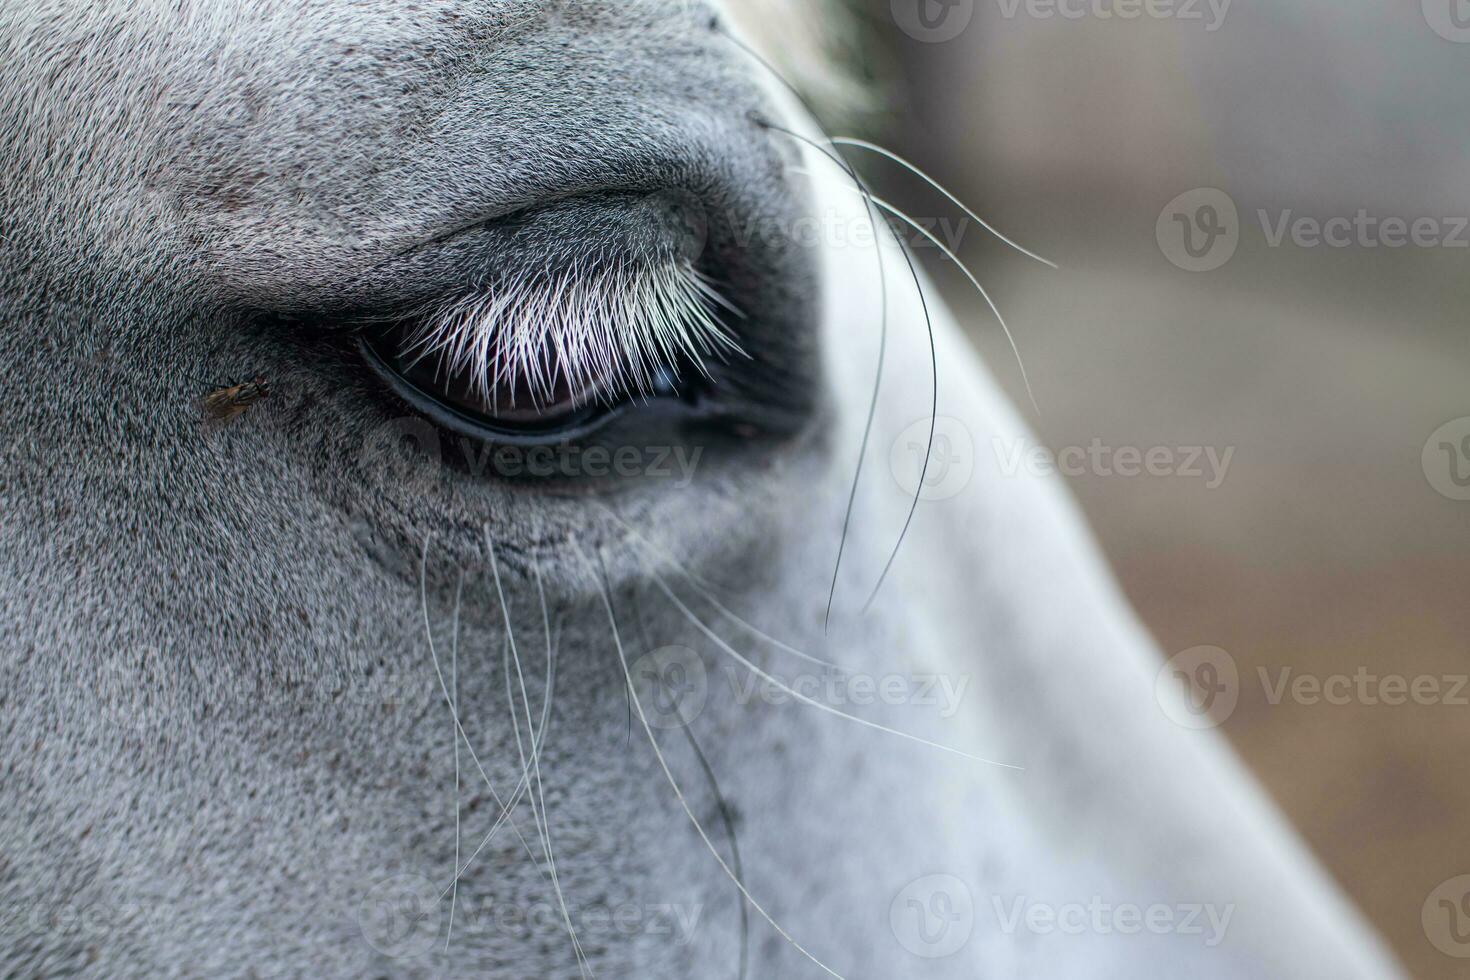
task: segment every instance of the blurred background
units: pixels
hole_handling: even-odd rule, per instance
[[[1456,0],[1122,3],[1106,0],[862,0],[858,45],[876,81],[880,106],[844,123],[896,149],[940,179],[998,228],[1061,265],[1055,272],[1001,246],[972,224],[957,249],[1008,315],[1042,411],[1030,421],[1050,447],[1207,447],[1234,454],[1220,484],[1182,474],[1129,477],[1093,470],[1069,479],[1132,600],[1168,655],[1205,644],[1226,649],[1239,668],[1240,703],[1221,726],[1317,853],[1418,977],[1467,976],[1470,962],[1443,953],[1420,916],[1432,892],[1449,878],[1470,873],[1470,689],[1457,689],[1470,673],[1470,501],[1470,414],[1470,97],[1470,3]],[[932,250],[920,253],[1003,384],[1026,406],[1016,363],[994,319]],[[916,216],[960,218],[959,211],[894,166],[854,155],[878,190]],[[1272,689],[1304,678],[1355,678],[1344,704]],[[1394,679],[1435,678],[1437,691],[1396,705]],[[1338,220],[1330,244],[1297,219]],[[1405,240],[1392,218],[1419,233]]]

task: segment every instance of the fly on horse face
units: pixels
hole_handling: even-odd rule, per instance
[[[269,396],[270,390],[265,378],[257,376],[249,380],[215,388],[201,398],[201,407],[206,417],[212,421],[227,422],[238,417],[249,409],[252,405]]]
[[[854,170],[869,148],[823,135],[787,83],[820,75],[820,53],[788,50],[823,20],[806,4],[672,0],[181,0],[10,0],[0,7],[0,353],[8,369],[0,505],[0,906],[0,974],[20,976],[745,977],[1389,977],[1395,966],[1216,735],[1177,726],[1155,697],[1159,657],[1114,587],[1072,505],[1050,478],[1006,472],[985,452],[1026,433]],[[206,396],[206,413],[233,422],[219,440],[197,439],[197,391],[177,379],[234,377],[259,376]],[[1146,911],[1148,929],[1106,916],[1051,931],[1037,909]],[[66,365],[105,344],[118,379],[75,375]],[[810,234],[832,220],[868,234]]]

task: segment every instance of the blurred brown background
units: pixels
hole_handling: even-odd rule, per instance
[[[1203,644],[1226,648],[1240,666],[1240,704],[1222,727],[1328,866],[1418,977],[1467,976],[1470,963],[1437,950],[1420,921],[1426,898],[1446,879],[1470,872],[1470,688],[1453,703],[1308,703],[1289,694],[1273,706],[1260,674],[1299,676],[1435,677],[1446,696],[1470,673],[1470,505],[1433,489],[1422,456],[1432,432],[1470,414],[1470,231],[1454,231],[1470,207],[1470,34],[1450,40],[1433,30],[1434,4],[1237,0],[1222,13],[1200,1],[1199,16],[1101,17],[1111,0],[1062,0],[1074,18],[1043,2],[976,0],[928,12],[970,19],[950,40],[917,39],[901,25],[903,0],[870,0],[865,17],[888,103],[869,129],[946,183],[1000,229],[1063,265],[1053,273],[969,228],[960,251],[1009,317],[1044,414],[1031,422],[1050,446],[1207,446],[1236,452],[1220,487],[1182,476],[1128,478],[1094,473],[1070,480],[1132,599],[1168,654]],[[1155,228],[1175,196],[1201,186],[1223,189],[1238,208],[1238,251],[1214,272],[1187,272],[1170,263]],[[1268,242],[1258,211],[1274,224],[1283,216],[1436,219],[1440,244],[1389,248],[1356,231],[1347,247]],[[931,252],[925,259],[1002,382],[1026,405],[1016,365],[995,322]],[[918,217],[957,216],[957,211],[895,168],[864,158],[863,169],[883,192]]]

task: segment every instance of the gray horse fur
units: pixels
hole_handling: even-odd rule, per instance
[[[475,232],[414,252],[448,231],[595,188],[698,190],[716,207],[779,229],[807,214],[860,227],[867,215],[840,171],[754,119],[806,125],[782,89],[711,24],[710,8],[681,0],[364,0],[360,2],[11,0],[0,7],[0,346],[6,368],[0,447],[0,975],[15,976],[735,977],[741,961],[742,899],[679,804],[645,733],[619,661],[677,647],[704,692],[688,726],[652,729],[691,810],[726,863],[735,838],[749,896],[813,957],[841,977],[1382,977],[1396,969],[1215,734],[1176,728],[1154,700],[1158,656],[1114,589],[1071,505],[1050,481],[1001,472],[990,446],[1027,435],[933,297],[942,411],[973,440],[974,474],[950,499],[925,502],[877,604],[861,609],[905,521],[910,501],[889,450],[929,416],[929,359],[921,307],[898,251],[887,251],[891,338],[885,383],[829,632],[823,629],[828,587],[876,367],[881,306],[874,250],[826,240],[752,247],[750,274],[797,317],[775,348],[820,352],[800,433],[702,457],[689,482],[651,477],[609,494],[554,492],[437,463],[464,448],[391,403],[313,316],[448,293],[483,256]],[[962,751],[962,756],[877,730],[767,690],[723,645],[785,682],[826,674],[718,611],[702,589],[761,631],[871,680],[925,681],[957,698],[945,712],[920,695],[872,704],[840,697],[832,707]],[[749,977],[827,976],[749,906]],[[516,793],[532,720],[539,727],[551,652],[557,671],[533,788],[441,902],[437,899]],[[228,425],[202,423],[197,398],[215,383],[266,376],[273,394]],[[1077,905],[1163,909],[1173,926],[1136,930],[1109,913],[1048,929]]]

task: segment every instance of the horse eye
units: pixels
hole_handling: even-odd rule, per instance
[[[705,367],[741,350],[719,315],[734,311],[690,260],[667,258],[505,277],[399,321],[390,328],[359,335],[366,361],[399,396],[441,425],[490,442],[539,444],[584,438],[633,408],[678,399],[693,403],[709,376]]]
[[[681,402],[691,406],[697,401],[705,381],[697,364],[653,366],[640,386],[631,390],[614,369],[597,376],[583,376],[549,365],[539,377],[515,369],[502,374],[488,386],[478,365],[454,365],[448,358],[416,352],[402,331],[390,331],[358,340],[364,359],[389,388],[415,409],[442,427],[486,441],[509,445],[538,445],[585,439],[627,412],[662,401]]]

